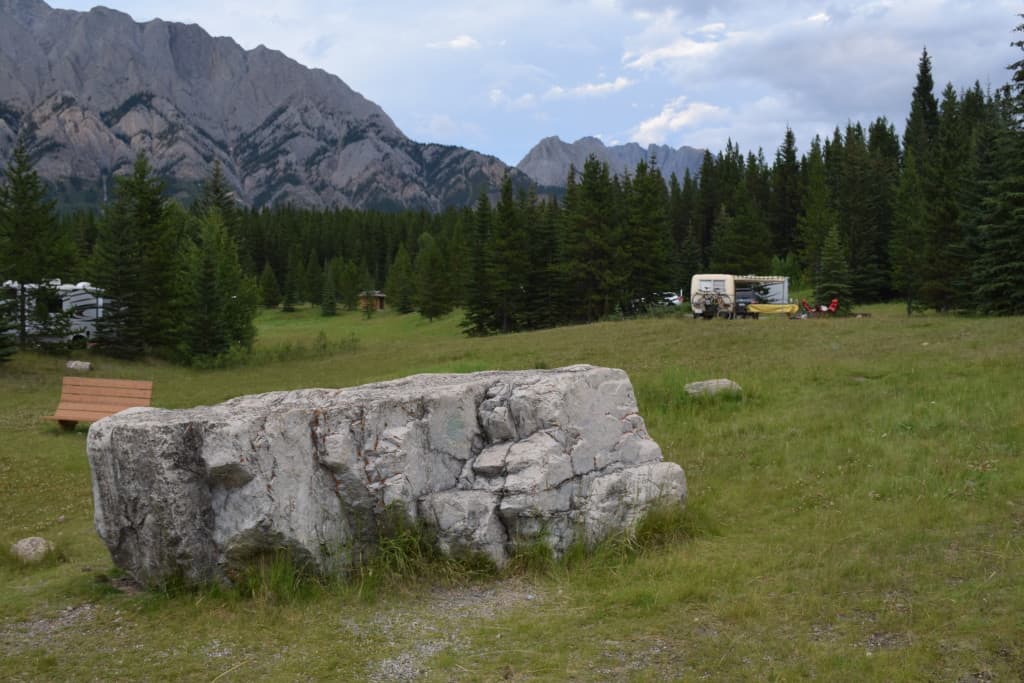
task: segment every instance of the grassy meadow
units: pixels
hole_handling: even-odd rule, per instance
[[[76,352],[94,363],[94,376],[154,380],[154,405],[172,408],[214,403],[239,394],[311,386],[347,386],[415,373],[558,367],[579,362],[624,368],[629,374],[650,433],[687,474],[690,495],[684,516],[651,521],[640,538],[620,539],[557,564],[524,561],[500,575],[420,571],[295,590],[290,598],[256,589],[249,595],[208,591],[156,594],[126,590],[92,527],[92,497],[83,426],[69,434],[39,417],[53,412],[66,359],[22,353],[0,368],[0,680],[179,680],[672,681],[676,680],[1009,681],[1024,677],[1024,318],[974,319],[926,314],[908,319],[898,304],[865,308],[871,317],[791,321],[783,319],[707,321],[672,315],[478,339],[461,336],[456,315],[433,321],[386,312],[367,319],[351,312],[328,320],[313,310],[262,313],[253,361],[221,369],[186,369],[157,362],[126,363]],[[42,566],[22,567],[5,554],[10,543],[35,534],[54,540],[58,551]],[[685,382],[727,376],[744,387],[743,397],[697,401],[684,395]]]

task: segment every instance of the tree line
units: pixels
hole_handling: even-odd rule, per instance
[[[959,91],[950,83],[936,96],[930,55],[922,52],[903,136],[882,116],[867,125],[850,121],[825,138],[815,137],[801,154],[793,132],[787,129],[770,163],[762,151],[743,153],[731,139],[717,155],[706,151],[698,174],[664,178],[655,159],[619,176],[593,157],[569,172],[564,195],[539,197],[532,187],[516,187],[507,177],[496,196],[481,195],[476,205],[437,212],[318,211],[282,206],[253,211],[237,205],[217,165],[201,185],[198,198],[188,210],[163,196],[163,186],[140,155],[131,174],[118,180],[113,201],[100,211],[57,215],[19,142],[0,187],[0,277],[26,283],[52,278],[88,279],[106,291],[116,306],[101,327],[99,345],[121,355],[157,353],[180,358],[214,356],[252,344],[255,306],[292,308],[307,301],[331,316],[340,307],[356,310],[360,291],[384,289],[389,307],[434,318],[461,306],[468,335],[525,330],[633,314],[667,291],[685,289],[694,272],[783,274],[812,287],[818,303],[838,298],[842,306],[900,299],[910,314],[917,309],[984,314],[1021,314],[1024,300],[1024,59],[1009,66],[1011,82],[991,93],[977,84]],[[13,339],[26,342],[26,293],[20,292],[4,307],[0,322],[1,358]]]

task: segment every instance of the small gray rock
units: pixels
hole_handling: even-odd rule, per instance
[[[730,393],[742,393],[742,387],[730,379],[721,378],[716,379],[694,382],[686,384],[684,388],[687,394],[691,396],[710,395],[716,395],[723,392]]]
[[[40,562],[46,557],[47,553],[54,550],[54,545],[49,541],[41,537],[28,537],[20,540],[13,544],[10,549],[11,554],[20,561],[28,564],[32,564]]]
[[[92,367],[90,362],[84,361],[70,360],[66,362],[66,368],[70,370],[81,371],[91,371]]]

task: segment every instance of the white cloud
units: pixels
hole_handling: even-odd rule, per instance
[[[653,68],[662,62],[682,59],[709,58],[715,55],[719,48],[719,42],[703,42],[695,41],[688,37],[683,36],[678,38],[671,44],[661,47],[639,52],[626,52],[622,58],[627,68],[639,69],[644,70]]]
[[[472,49],[476,49],[480,48],[480,44],[476,39],[471,36],[463,34],[453,39],[446,41],[428,43],[427,47],[433,49],[452,49],[457,50]]]
[[[547,99],[585,98],[600,96],[619,92],[632,85],[633,81],[621,76],[612,81],[597,83],[587,83],[567,89],[560,86],[553,86],[543,95]]]
[[[715,34],[724,32],[727,27],[725,23],[719,22],[717,23],[708,24],[698,28],[698,33],[707,34]]]
[[[806,18],[807,23],[817,23],[821,24],[828,23],[832,18],[825,12],[822,12]]]
[[[531,93],[526,93],[517,97],[512,97],[499,88],[493,88],[488,91],[488,99],[492,106],[515,110],[527,109],[535,105],[537,99],[535,95]]]
[[[724,115],[725,111],[716,105],[700,102],[687,103],[685,97],[680,97],[665,104],[662,110],[659,114],[644,121],[637,125],[631,133],[632,139],[641,144],[660,144],[665,143],[669,135],[685,128],[692,127],[709,120]]]

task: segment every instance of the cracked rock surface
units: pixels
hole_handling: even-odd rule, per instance
[[[576,540],[591,543],[635,524],[652,504],[686,502],[686,479],[679,465],[663,461],[661,450],[646,432],[628,376],[621,370],[580,365],[561,369],[421,376],[343,389],[307,389],[239,397],[214,406],[182,410],[133,408],[94,423],[88,435],[88,454],[92,470],[96,528],[117,565],[141,583],[152,586],[177,577],[193,583],[228,580],[261,554],[283,550],[324,573],[343,571],[375,549],[387,512],[394,510],[431,527],[443,552],[483,552],[501,566],[519,544],[543,540],[558,555]]]

